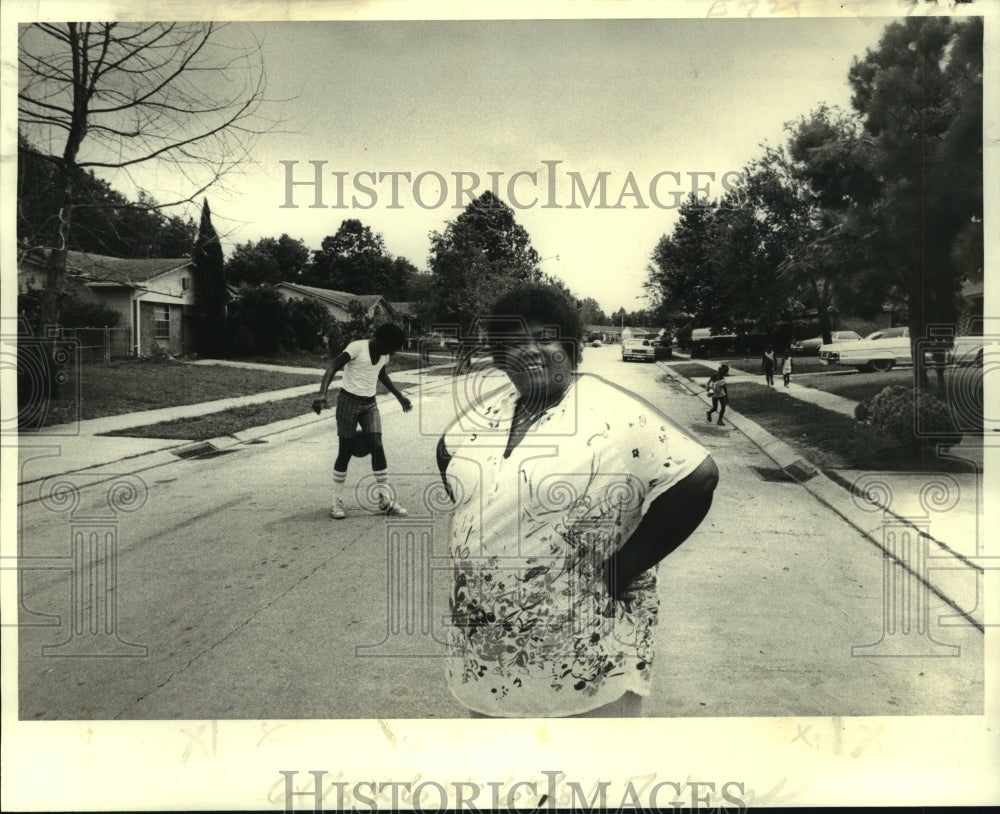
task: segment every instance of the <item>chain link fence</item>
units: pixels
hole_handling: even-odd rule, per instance
[[[114,358],[128,357],[132,355],[131,329],[127,328],[97,327],[63,328],[63,335],[67,338],[74,339],[79,343],[80,359],[85,362],[108,361]]]

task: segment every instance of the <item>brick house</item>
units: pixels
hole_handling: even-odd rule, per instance
[[[67,288],[120,314],[113,356],[149,356],[159,352],[180,355],[190,351],[191,334],[190,313],[193,306],[193,265],[190,258],[117,258],[70,250],[67,260]],[[23,292],[30,288],[41,289],[45,284],[47,251],[26,252],[18,261],[18,291]]]

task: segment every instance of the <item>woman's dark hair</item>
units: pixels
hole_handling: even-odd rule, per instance
[[[402,348],[405,343],[405,335],[402,329],[398,325],[391,323],[385,323],[375,328],[374,337],[383,347],[394,347],[398,350]]]
[[[536,323],[544,327],[553,326],[558,330],[557,338],[561,340],[568,355],[576,364],[579,360],[579,348],[583,333],[583,326],[576,304],[560,289],[555,286],[538,283],[524,283],[511,288],[493,303],[490,316],[486,323],[486,330],[491,344],[501,346],[515,336],[523,335],[525,323]]]

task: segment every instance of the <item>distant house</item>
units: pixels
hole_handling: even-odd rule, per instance
[[[605,325],[589,324],[584,326],[584,339],[587,340],[599,339],[602,343],[609,344],[616,344],[621,341],[622,331],[622,327],[617,325]]]
[[[148,356],[160,351],[177,356],[188,352],[191,339],[190,312],[193,305],[193,265],[190,258],[117,258],[70,250],[67,259],[67,286],[120,314],[113,355]],[[21,293],[29,288],[41,289],[45,286],[47,252],[38,250],[26,253],[18,262],[18,289]]]
[[[347,322],[352,318],[349,309],[351,303],[360,303],[366,314],[372,318],[376,324],[395,320],[396,314],[389,302],[380,294],[363,295],[308,286],[293,283],[281,282],[275,287],[287,300],[313,300],[325,306],[333,318],[339,322]]]
[[[408,337],[421,328],[420,321],[415,309],[415,303],[403,301],[391,301],[389,304],[395,316],[397,321],[404,329]]]

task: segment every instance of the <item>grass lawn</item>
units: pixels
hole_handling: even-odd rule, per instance
[[[857,469],[916,472],[925,471],[966,471],[954,461],[939,460],[932,452],[909,452],[876,435],[873,430],[850,417],[829,411],[791,396],[779,387],[773,389],[762,383],[737,381],[729,384],[730,402],[732,408],[800,452],[805,458],[824,470]],[[670,364],[672,369],[701,386],[710,372],[701,365],[687,362]],[[856,387],[874,387],[873,394],[887,385],[886,374],[856,374],[859,378],[873,375],[871,381],[858,381]],[[912,377],[912,370],[898,372]],[[851,378],[847,375],[827,378]]]
[[[66,368],[68,379],[61,389],[60,398],[51,403],[42,426],[173,406],[184,405],[305,385],[309,383],[309,377],[293,373],[244,369],[222,366],[198,366],[170,360],[160,361],[139,359],[97,363],[84,363],[78,369]]]
[[[908,386],[913,382],[913,368],[905,369],[895,369],[886,373],[863,373],[853,370],[825,373],[794,375],[792,380],[797,384],[831,393],[855,401],[870,399],[886,387],[899,385]]]
[[[311,381],[309,376],[301,373],[237,368],[224,365],[194,365],[174,360],[128,359],[109,362],[84,363],[78,369],[66,368],[67,380],[62,386],[59,399],[52,402],[38,427],[174,406],[185,405],[306,385]],[[272,359],[260,358],[239,360],[260,362],[282,366],[325,367],[328,361],[324,354],[284,353]],[[417,354],[398,353],[390,361],[389,373],[419,368]],[[451,357],[432,357],[431,363],[448,363]],[[321,374],[317,372],[315,382],[318,390]]]
[[[850,469],[919,472],[926,471],[966,471],[968,466],[947,460],[939,460],[932,451],[908,451],[880,437],[869,427],[847,416],[829,411],[762,384],[735,381],[729,386],[730,404],[735,410],[758,424],[773,435],[801,452],[805,458],[823,470]]]
[[[797,359],[792,377],[792,383],[831,393],[853,401],[868,400],[888,386],[910,386],[913,381],[913,367],[896,368],[886,373],[860,372],[852,368],[842,368],[822,365],[818,360],[806,358],[802,361],[810,363],[808,370]],[[965,398],[982,398],[982,379],[970,380],[970,368],[950,368],[945,370],[946,387],[949,376],[962,376],[962,391],[968,394],[970,385],[973,389]],[[679,373],[702,384],[714,370],[693,362],[670,363]],[[755,374],[757,370],[747,367],[739,368],[740,360],[731,359],[727,360],[712,360],[715,366],[724,362],[747,373]],[[931,374],[931,393],[937,390],[936,376]],[[780,373],[775,373],[775,380],[780,385]]]
[[[763,380],[760,357],[754,356],[748,358],[740,357],[705,360],[711,362],[713,368],[717,368],[721,364],[725,363],[731,367],[749,374],[759,374]],[[798,357],[793,355],[793,375],[804,373],[809,373],[825,371],[830,371],[830,367],[821,363],[817,357],[804,356]],[[779,356],[775,376],[780,378],[780,371],[781,357]]]
[[[231,408],[212,413],[110,432],[102,435],[200,441],[228,436],[244,430],[306,415],[316,416],[312,409],[313,393],[306,395]],[[331,409],[335,408],[337,396],[332,387],[329,397]],[[404,393],[416,385],[399,383],[396,387]],[[386,394],[386,390],[379,383],[378,394]],[[332,413],[327,411],[323,414],[328,417]]]
[[[704,385],[706,380],[714,371],[700,364],[692,362],[671,362],[669,367],[678,373],[700,385]]]

